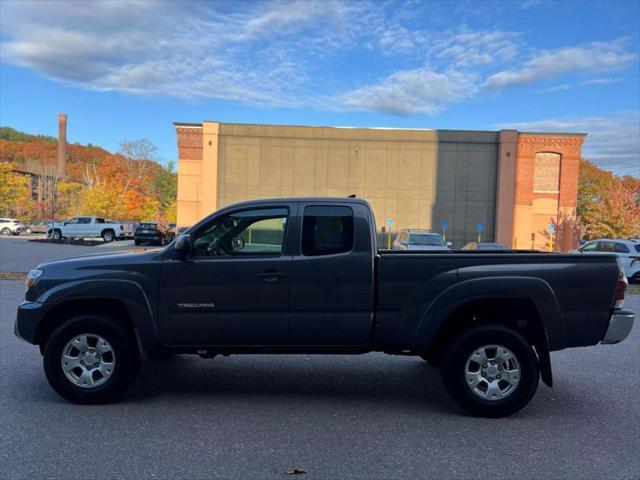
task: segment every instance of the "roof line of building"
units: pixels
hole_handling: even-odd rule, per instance
[[[539,132],[519,131],[515,129],[487,130],[459,130],[447,129],[425,128],[406,128],[384,127],[339,126],[307,125],[285,124],[266,124],[252,123],[230,122],[222,122],[214,120],[206,120],[199,123],[173,121],[175,127],[202,128],[203,123],[214,123],[230,125],[253,126],[291,127],[304,128],[330,128],[335,129],[390,130],[413,131],[451,132],[488,133],[496,133],[502,131],[515,131],[519,134],[526,135],[541,135],[554,136],[558,135],[573,136],[587,136],[587,133],[575,132]]]

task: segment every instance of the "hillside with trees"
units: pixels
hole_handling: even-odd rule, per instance
[[[123,141],[115,154],[94,145],[68,144],[67,149],[67,178],[55,180],[57,141],[54,137],[30,135],[4,126],[0,130],[0,183],[13,186],[1,189],[0,206],[3,215],[17,217],[26,221],[36,219],[54,217],[59,220],[73,215],[92,214],[119,220],[133,220],[137,221],[163,219],[169,222],[175,222],[176,208],[177,175],[174,162],[159,163],[156,148],[149,140]],[[31,197],[26,176],[13,173],[15,171],[41,172],[41,183],[47,182],[57,194],[48,196],[40,201]]]

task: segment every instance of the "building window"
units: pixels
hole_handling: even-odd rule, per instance
[[[549,193],[559,193],[560,167],[561,155],[557,153],[542,152],[535,155],[534,178],[534,192]]]

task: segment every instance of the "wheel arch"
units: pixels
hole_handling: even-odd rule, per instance
[[[155,349],[161,345],[160,336],[157,329],[149,302],[141,287],[133,281],[113,280],[97,280],[95,281],[71,282],[49,292],[48,291],[43,301],[52,305],[39,321],[35,331],[34,342],[43,348],[49,335],[61,324],[72,315],[84,313],[93,313],[108,314],[133,332],[144,349]]]
[[[521,333],[534,347],[538,355],[542,378],[547,385],[551,386],[553,382],[549,355],[549,351],[561,349],[566,346],[566,333],[563,317],[553,290],[547,283],[540,279],[525,277],[503,277],[475,279],[462,282],[444,291],[427,309],[422,316],[415,334],[414,349],[437,358],[450,340],[459,332],[473,325],[481,323],[495,323],[508,326]]]

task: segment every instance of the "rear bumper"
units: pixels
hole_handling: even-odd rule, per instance
[[[629,334],[633,325],[635,316],[634,312],[627,310],[617,310],[611,317],[607,330],[601,342],[603,344],[615,344],[624,340]]]

